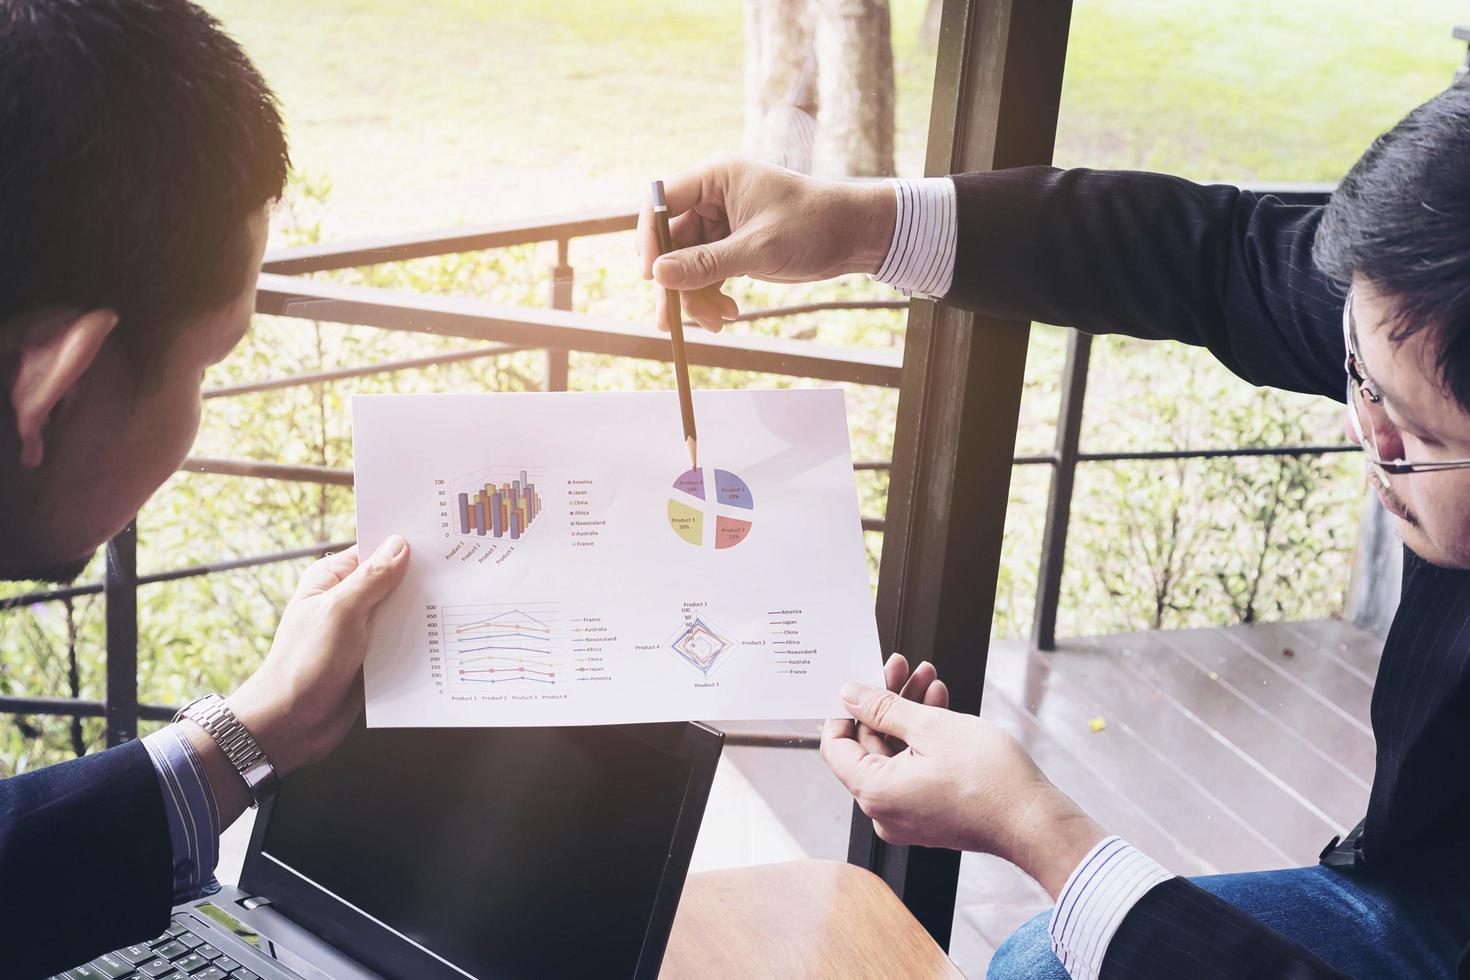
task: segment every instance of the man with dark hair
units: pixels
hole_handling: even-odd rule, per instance
[[[211,17],[185,0],[0,0],[0,471],[0,577],[69,581],[180,464],[198,427],[202,373],[235,345],[249,325],[270,207],[284,187],[289,161],[273,95],[247,58]],[[272,649],[255,675],[227,699],[212,695],[186,707],[176,722],[138,742],[0,781],[0,975],[19,978],[46,976],[166,929],[172,904],[211,886],[220,830],[272,792],[280,775],[320,758],[339,742],[361,706],[360,671],[372,609],[395,587],[407,565],[407,546],[396,536],[361,562],[353,549],[310,566],[283,614]]]
[[[676,251],[658,259],[648,205],[639,230],[644,276],[684,292],[684,312],[714,331],[737,312],[720,284],[733,275],[801,282],[854,271],[986,315],[1201,345],[1249,382],[1346,400],[1348,427],[1366,452],[1370,481],[1406,544],[1401,604],[1383,652],[1371,709],[1378,763],[1366,818],[1309,868],[1180,879],[1101,827],[1047,780],[1016,741],[986,721],[947,710],[948,692],[927,662],[913,669],[897,654],[884,669],[889,692],[852,685],[842,693],[852,717],[827,724],[822,755],[888,841],[998,853],[1032,875],[1058,902],[1053,912],[1029,922],[998,951],[990,971],[995,978],[1450,977],[1470,940],[1470,549],[1470,83],[1462,83],[1416,109],[1365,153],[1324,208],[1294,206],[1228,186],[1202,186],[1162,175],[1031,168],[886,184],[821,182],[750,162],[726,161],[695,170],[666,184]]]

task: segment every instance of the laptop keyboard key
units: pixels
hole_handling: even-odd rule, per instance
[[[198,936],[191,933],[186,933],[178,937],[176,941],[191,949],[205,944],[205,940]]]
[[[211,945],[205,943],[195,948],[194,952],[207,959],[212,960],[224,955],[221,951]]]
[[[133,964],[112,953],[108,953],[94,959],[90,966],[97,971],[99,976],[112,980],[118,980],[133,973],[135,968]]]
[[[215,966],[212,965],[200,971],[191,975],[189,980],[226,980],[227,974]]]
[[[208,965],[208,961],[195,953],[191,953],[181,958],[174,961],[172,965],[179,970],[188,973],[192,973],[203,968]]]
[[[91,964],[86,964],[71,969],[60,975],[61,980],[103,980],[104,975]]]
[[[227,973],[231,973],[240,968],[240,964],[227,956],[222,956],[214,960],[214,965]]]
[[[176,940],[156,948],[156,955],[160,958],[172,960],[187,954],[190,949]]]
[[[145,943],[128,946],[116,951],[115,955],[135,965],[156,958],[154,953]]]

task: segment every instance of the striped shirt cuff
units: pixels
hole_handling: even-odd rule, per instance
[[[956,254],[957,207],[954,181],[948,177],[918,179],[892,179],[888,181],[896,193],[897,211],[893,238],[888,256],[874,278],[906,293],[932,299],[941,299],[950,290]]]
[[[1048,925],[1053,950],[1073,980],[1097,980],[1109,942],[1130,910],[1150,889],[1174,876],[1150,858],[1116,836],[1110,836],[1095,846],[1072,873],[1061,892]]]
[[[170,725],[144,738],[143,742],[153,764],[161,787],[171,844],[173,895],[175,903],[191,900],[218,890],[214,872],[218,857],[219,825],[217,806],[202,764],[188,739],[175,726]]]

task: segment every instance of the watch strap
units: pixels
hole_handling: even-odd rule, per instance
[[[245,726],[239,721],[223,697],[217,694],[208,694],[189,703],[178,711],[174,720],[186,718],[198,725],[215,741],[231,765],[244,781],[251,796],[253,808],[272,796],[279,787],[279,777],[268,757]]]

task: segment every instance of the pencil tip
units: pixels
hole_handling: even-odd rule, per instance
[[[686,445],[689,453],[691,464],[691,469],[698,469],[697,454],[697,441],[695,437],[691,436],[686,438]]]

